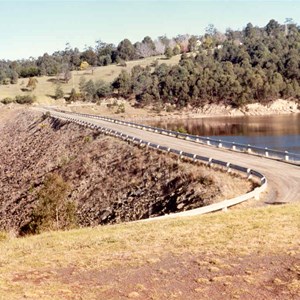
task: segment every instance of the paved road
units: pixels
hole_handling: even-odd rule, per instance
[[[300,166],[293,165],[288,163],[273,160],[244,153],[234,152],[229,150],[216,148],[189,141],[183,140],[173,137],[163,135],[156,133],[109,122],[86,117],[76,116],[77,120],[82,120],[111,129],[117,130],[128,135],[164,146],[176,149],[225,161],[233,163],[256,170],[265,175],[268,181],[268,191],[263,200],[267,203],[271,203],[300,202]],[[71,116],[67,114],[55,112],[55,114],[62,116]]]

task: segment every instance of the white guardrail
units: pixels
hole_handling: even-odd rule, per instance
[[[244,144],[215,139],[208,137],[198,136],[165,129],[135,123],[112,118],[89,114],[78,113],[74,112],[69,112],[57,109],[53,109],[59,112],[97,119],[113,123],[124,125],[131,127],[149,131],[170,136],[208,145],[231,150],[245,152],[249,154],[257,155],[272,159],[278,159],[298,163],[300,162],[300,154],[266,148],[254,146],[249,144]]]
[[[170,148],[146,141],[123,133],[116,130],[111,129],[86,121],[85,121],[72,117],[57,115],[51,111],[50,116],[55,119],[59,119],[78,124],[101,132],[107,135],[110,135],[138,145],[143,146],[161,151],[178,155],[181,158],[185,158],[197,162],[205,163],[210,166],[218,166],[224,169],[228,172],[233,171],[245,174],[249,180],[253,177],[259,180],[260,185],[250,192],[232,199],[223,201],[195,209],[152,218],[146,219],[145,220],[161,219],[168,218],[191,215],[198,215],[212,212],[220,210],[226,211],[228,207],[236,205],[240,203],[255,198],[253,199],[259,200],[260,194],[267,188],[267,180],[264,175],[257,171],[228,162],[226,162],[212,158],[186,152]],[[66,114],[69,112],[60,111]]]

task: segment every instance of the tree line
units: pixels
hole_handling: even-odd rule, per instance
[[[157,61],[150,66],[144,67],[136,66],[128,73],[124,69],[110,85],[101,81],[96,82],[92,80],[80,82],[79,93],[72,91],[69,100],[74,101],[78,100],[93,101],[113,95],[134,99],[141,106],[152,104],[157,107],[169,105],[178,108],[188,106],[201,106],[207,103],[223,103],[238,107],[251,102],[265,102],[279,98],[286,98],[300,99],[300,27],[291,21],[281,24],[271,19],[265,27],[258,27],[248,23],[243,30],[228,30],[224,33],[219,32],[212,24],[206,28],[206,33],[202,36],[179,35],[175,38],[169,39],[164,35],[154,41],[148,36],[141,41],[133,44],[127,39],[122,40],[117,47],[98,40],[94,48],[90,47],[82,52],[67,45],[66,49],[51,55],[45,54],[37,59],[10,62],[6,61],[0,61],[0,82],[7,81],[13,83],[17,81],[18,76],[23,77],[64,74],[64,79],[68,81],[70,71],[79,68],[83,63],[93,66],[101,66],[165,53],[166,59],[174,55],[182,53],[179,65],[171,66]]]
[[[32,58],[14,61],[6,60],[0,60],[0,84],[12,84],[17,83],[18,78],[23,78],[46,75],[51,76],[62,75],[64,79],[68,80],[69,72],[73,70],[77,70],[85,66],[95,67],[100,66],[104,66],[112,64],[124,64],[126,61],[139,59],[157,55],[162,55],[168,50],[175,54],[182,53],[188,51],[189,39],[192,37],[188,35],[178,35],[177,37],[169,39],[167,36],[160,36],[154,41],[147,35],[141,42],[132,43],[129,39],[124,39],[116,47],[114,44],[106,43],[100,40],[96,41],[95,47],[87,47],[83,52],[76,48],[72,48],[68,43],[64,50],[55,52],[51,55],[46,53],[36,59]]]
[[[300,28],[293,23],[282,25],[272,19],[264,28],[255,27],[250,23],[241,31],[234,31],[228,30],[224,36],[220,35],[215,29],[206,34],[204,41],[200,49],[194,53],[182,54],[180,62],[177,66],[169,66],[165,64],[157,65],[154,69],[137,66],[129,73],[124,70],[113,83],[113,87],[118,90],[119,95],[126,98],[134,97],[140,106],[154,104],[158,106],[172,105],[178,108],[188,106],[201,106],[207,103],[224,103],[237,107],[254,102],[259,102],[263,103],[274,99],[283,98],[300,99]]]

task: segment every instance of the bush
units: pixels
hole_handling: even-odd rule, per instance
[[[125,113],[125,107],[124,103],[122,103],[118,105],[118,110],[117,108],[116,114],[123,113]]]
[[[11,79],[7,77],[8,78],[4,78],[2,81],[2,84],[5,85],[9,85],[11,83]]]
[[[72,88],[69,98],[67,99],[69,102],[73,102],[78,101],[82,99],[82,95],[81,93],[77,93],[75,89],[73,88]]]
[[[107,83],[102,80],[100,80],[95,83],[96,91],[96,95],[101,98],[103,97],[107,97],[107,96],[111,95],[112,91],[112,87],[111,84]]]
[[[186,129],[182,126],[178,127],[176,130],[177,132],[187,134],[188,133]]]
[[[174,55],[173,50],[169,47],[167,47],[164,54],[165,54],[166,58],[169,59]]]
[[[127,65],[125,60],[121,59],[119,61],[119,66],[124,67],[128,66]]]
[[[36,97],[31,95],[25,95],[23,96],[19,95],[15,97],[15,102],[19,104],[31,104],[35,102],[36,101]]]
[[[51,117],[51,115],[50,111],[46,111],[48,112],[43,113],[42,118],[42,120],[46,120],[46,119]]]
[[[3,99],[2,98],[1,103],[2,103],[6,105],[12,103],[16,101],[12,98],[8,97],[7,97]]]
[[[60,85],[58,85],[55,90],[55,94],[54,97],[56,100],[60,99],[64,97],[64,93]]]
[[[67,196],[69,192],[70,188],[69,184],[63,180],[61,176],[57,174],[51,174],[44,180],[44,185],[38,193],[38,202],[32,214],[30,223],[26,227],[26,231],[23,227],[23,231],[26,233],[39,233],[43,231],[54,230],[67,229],[72,228],[76,226],[76,207],[74,202],[67,200]]]

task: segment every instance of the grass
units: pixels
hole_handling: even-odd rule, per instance
[[[165,63],[171,65],[178,64],[181,55],[177,55],[168,60],[163,59],[164,56],[151,57],[139,60],[126,62],[127,66],[125,67],[121,67],[116,65],[112,65],[100,67],[95,68],[93,75],[91,70],[77,71],[72,71],[72,79],[67,83],[62,83],[62,89],[67,96],[73,87],[78,91],[79,81],[82,76],[87,80],[91,79],[95,81],[98,80],[103,80],[107,82],[111,82],[120,74],[121,70],[125,70],[130,71],[134,66],[139,65],[144,67],[152,64],[156,59],[160,63]],[[58,103],[52,98],[54,95],[56,86],[52,81],[55,80],[55,77],[43,76],[38,78],[37,88],[31,93],[37,97],[37,102],[44,104]],[[7,97],[13,98],[18,95],[25,95],[29,92],[24,92],[20,89],[27,87],[28,79],[20,78],[17,84],[11,85],[0,85],[0,90],[1,100]]]
[[[88,285],[78,286],[74,283],[68,283],[57,279],[56,273],[65,268],[74,268],[74,272],[113,269],[117,270],[159,262],[165,255],[170,254],[177,256],[187,253],[194,255],[201,253],[223,257],[239,257],[249,255],[271,255],[275,253],[280,253],[293,256],[300,247],[300,205],[286,205],[285,206],[238,210],[227,213],[218,213],[202,216],[145,223],[131,223],[119,225],[73,230],[64,232],[50,232],[35,236],[17,239],[6,234],[0,234],[0,280],[1,292],[0,299],[19,299],[24,296],[31,299],[59,299],[63,298],[74,299],[79,295],[84,295],[84,299],[91,299],[96,290],[91,291]],[[209,262],[212,275],[216,272],[216,268],[223,268],[221,259],[216,259]],[[97,287],[99,293],[101,289],[108,289],[112,287],[103,285]],[[199,261],[199,267],[207,268],[207,263]],[[207,281],[199,276],[198,282],[202,283]]]

